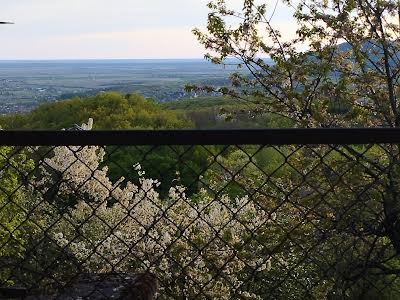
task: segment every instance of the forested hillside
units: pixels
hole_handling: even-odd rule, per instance
[[[82,98],[78,97],[68,100],[43,104],[31,112],[23,114],[16,114],[3,116],[0,120],[0,123],[3,128],[35,128],[58,129],[71,127],[74,124],[80,124],[92,117],[95,121],[95,129],[121,129],[146,128],[150,129],[169,128],[184,128],[191,127],[191,122],[186,118],[182,117],[181,113],[164,110],[152,100],[137,94],[131,94],[123,95],[118,93],[111,92],[107,93],[102,93],[92,97]]]
[[[43,104],[31,112],[20,114],[11,114],[0,117],[0,126],[5,129],[58,129],[69,128],[76,124],[82,124],[90,118],[94,120],[93,129],[187,129],[191,128],[202,129],[259,127],[284,125],[284,120],[280,120],[270,115],[255,115],[249,113],[248,105],[227,97],[202,97],[191,99],[184,99],[170,103],[158,103],[153,100],[138,94],[128,94],[124,95],[116,92],[109,92],[90,97],[78,97],[68,100]],[[171,184],[178,176],[184,185],[188,187],[189,193],[196,191],[198,187],[192,183],[196,181],[196,174],[205,168],[209,154],[206,150],[200,147],[189,149],[182,146],[170,147],[155,147],[148,145],[152,152],[143,155],[148,151],[134,147],[115,148],[107,146],[107,152],[112,153],[107,164],[110,171],[110,179],[118,180],[122,169],[128,170],[139,161],[149,177],[161,180],[160,193],[165,196]],[[177,164],[177,157],[185,158],[186,162]],[[133,180],[138,178],[127,178]]]
[[[269,114],[253,113],[257,105],[251,104],[228,97],[204,97],[183,99],[167,103],[159,103],[151,99],[138,94],[123,94],[115,92],[109,92],[90,97],[77,97],[67,100],[42,104],[31,112],[5,115],[0,117],[0,127],[7,129],[57,129],[68,128],[75,124],[80,124],[92,117],[95,121],[94,129],[161,129],[184,128],[209,129],[236,128],[285,127],[290,125],[287,120]]]

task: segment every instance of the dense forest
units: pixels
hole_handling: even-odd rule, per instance
[[[74,98],[70,100],[61,101],[53,103],[42,104],[31,112],[23,114],[6,115],[2,117],[0,122],[3,128],[40,128],[57,129],[68,128],[75,124],[80,124],[92,117],[95,121],[95,128],[110,129],[127,129],[140,128],[144,129],[177,128],[191,127],[191,122],[177,113],[165,110],[153,101],[136,94],[130,95],[124,95],[117,93],[102,93],[93,97],[83,98]]]
[[[168,103],[158,103],[153,100],[137,94],[128,94],[124,95],[116,92],[108,92],[85,98],[77,97],[73,99],[39,105],[36,109],[27,113],[10,114],[0,117],[0,126],[5,129],[68,129],[77,124],[85,123],[89,118],[94,120],[93,130],[100,129],[213,129],[226,129],[263,127],[267,126],[276,127],[289,126],[288,122],[272,115],[254,115],[249,108],[248,104],[239,102],[229,97],[202,97],[191,99],[185,99]],[[208,151],[199,147],[190,148],[176,145],[173,149],[166,147],[156,147],[150,146],[139,149],[135,147],[125,147],[120,149],[108,148],[112,155],[109,159],[110,178],[114,180],[118,179],[122,170],[129,170],[133,164],[140,162],[151,178],[163,179],[160,189],[162,196],[167,193],[171,183],[176,179],[176,174],[180,174],[181,181],[193,192],[197,187],[192,182],[196,180],[197,174],[207,166]],[[222,147],[211,147],[216,151]],[[146,152],[146,159],[142,159]],[[130,175],[124,174],[130,179]]]
[[[50,103],[42,104],[32,111],[27,113],[7,114],[0,117],[0,126],[5,129],[57,129],[68,128],[76,124],[81,124],[91,118],[95,120],[95,129],[158,129],[189,128],[204,129],[276,127],[285,127],[290,126],[290,122],[282,118],[278,118],[272,114],[257,114],[253,112],[255,105],[228,97],[201,97],[189,99],[183,99],[166,103],[158,103],[150,98],[146,98],[138,94],[122,94],[115,92],[108,92],[89,97],[77,97],[67,100]]]

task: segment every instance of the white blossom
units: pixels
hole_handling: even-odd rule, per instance
[[[234,248],[250,236],[249,230],[255,230],[268,219],[268,215],[247,196],[231,199],[228,195],[212,196],[203,189],[199,191],[197,197],[201,201],[192,201],[187,194],[184,186],[170,186],[168,199],[162,199],[156,189],[160,185],[159,181],[144,177],[144,172],[139,164],[134,164],[132,172],[137,172],[140,178],[137,184],[121,178],[114,183],[109,179],[107,167],[99,168],[105,156],[104,148],[98,146],[76,147],[55,147],[53,157],[44,160],[49,168],[61,175],[62,181],[59,191],[60,195],[78,194],[82,197],[54,227],[53,238],[62,247],[67,247],[89,272],[136,271],[148,268],[155,271],[162,281],[175,283],[176,293],[182,293],[183,289],[192,297],[199,292],[199,287],[209,281],[213,269],[222,268],[224,276],[216,278],[204,288],[204,293],[215,299],[231,299],[232,285],[241,286],[238,271],[248,266],[254,266],[258,272],[271,270],[271,258],[265,261],[260,255],[261,251],[242,249],[243,253],[238,254]],[[199,283],[188,287],[188,282],[176,284],[181,275],[182,269],[176,265],[184,266],[187,277]],[[258,299],[257,295],[246,292],[240,295],[247,299]],[[52,182],[51,171],[44,169],[45,181]],[[90,120],[84,127],[89,131],[93,124]],[[76,227],[70,224],[81,224],[80,233],[76,232]],[[115,200],[112,204],[108,202],[111,197]]]

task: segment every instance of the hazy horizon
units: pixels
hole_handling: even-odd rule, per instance
[[[132,61],[203,61],[208,63],[212,63],[203,58],[195,58],[197,57],[189,58],[181,58],[177,57],[179,58],[56,58],[44,59],[40,58],[34,59],[23,59],[25,58],[17,59],[1,59],[0,57],[0,62],[33,62],[37,61],[60,62],[64,61],[67,62],[72,61],[70,62],[77,61]]]

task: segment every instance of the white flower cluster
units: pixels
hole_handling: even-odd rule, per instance
[[[271,258],[261,254],[263,247],[254,247],[254,243],[248,243],[254,233],[268,226],[268,214],[258,208],[249,196],[232,199],[226,195],[215,196],[202,189],[192,198],[187,196],[185,186],[175,186],[170,188],[168,197],[162,199],[156,189],[160,183],[156,180],[145,178],[145,173],[137,163],[132,170],[138,173],[140,178],[137,184],[127,181],[123,177],[114,184],[109,180],[107,167],[100,168],[105,152],[101,147],[89,146],[87,147],[56,147],[52,158],[46,159],[46,164],[56,171],[62,178],[58,193],[62,196],[81,194],[80,200],[53,226],[53,237],[61,247],[73,254],[89,272],[137,272],[147,268],[157,274],[162,284],[162,289],[168,289],[169,293],[164,294],[186,295],[190,299],[199,298],[230,299],[234,294],[246,299],[261,299],[257,295],[243,289],[245,278],[240,270],[248,269],[259,272],[267,272],[271,270]],[[50,173],[46,171],[47,181],[52,181]]]

